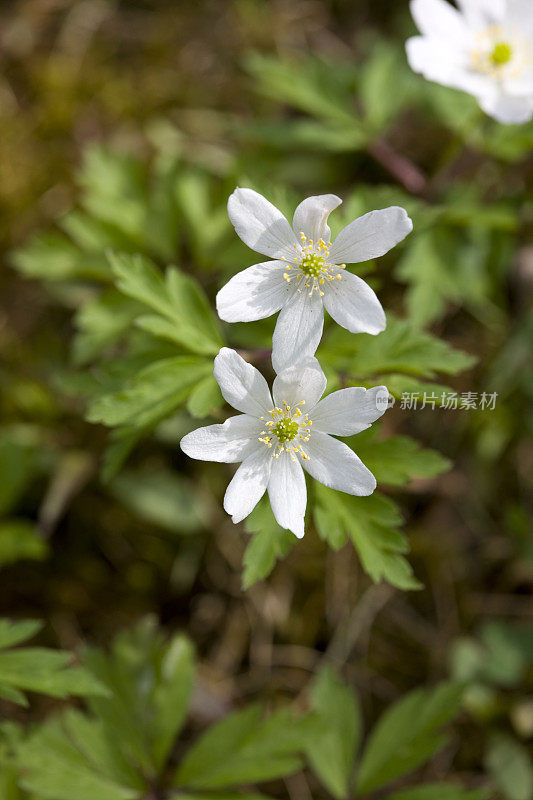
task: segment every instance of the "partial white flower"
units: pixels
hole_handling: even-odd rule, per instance
[[[484,112],[499,121],[508,124],[524,123],[533,117],[533,0],[458,0],[458,10],[446,0],[411,0],[412,15],[422,35],[409,39],[406,44],[408,60],[412,69],[432,81],[468,92],[476,98]]]
[[[326,386],[326,378],[317,360],[311,356],[279,373],[273,383],[273,399],[264,377],[232,349],[222,348],[215,359],[214,375],[227,402],[242,413],[223,423],[200,428],[186,435],[180,442],[181,449],[192,458],[229,463],[241,462],[227,489],[224,500],[224,508],[236,524],[248,516],[267,490],[275,518],[279,525],[290,530],[300,539],[304,534],[304,518],[306,506],[306,486],[302,466],[313,477],[328,487],[355,495],[370,495],[376,487],[376,479],[350,448],[330,435],[348,436],[365,430],[386,411],[388,394],[384,385],[367,389],[356,387],[337,391],[320,400]]]
[[[412,230],[412,222],[402,208],[394,207],[373,211],[353,221],[340,232],[333,243],[327,221],[329,214],[343,201],[335,195],[323,195],[307,198],[295,210],[292,227],[281,212],[260,194],[248,188],[237,188],[228,199],[228,213],[238,235],[250,248],[273,259],[250,267],[237,274],[219,291],[216,302],[219,316],[227,322],[250,321],[265,318],[281,310],[274,332],[272,362],[276,372],[308,355],[314,355],[322,335],[324,306],[336,322],[350,331],[377,334],[386,327],[385,313],[374,292],[365,281],[345,269],[347,263],[363,262],[385,254]]]

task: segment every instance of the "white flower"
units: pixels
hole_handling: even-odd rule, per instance
[[[533,0],[458,0],[459,11],[446,0],[411,0],[411,12],[422,35],[410,39],[405,43],[410,67],[432,81],[468,92],[475,97],[484,111],[498,121],[509,124],[527,122],[533,115]]]
[[[376,487],[376,479],[350,448],[330,435],[348,436],[363,431],[386,411],[388,395],[386,387],[378,386],[368,390],[356,387],[337,391],[320,400],[326,386],[326,378],[317,360],[312,356],[278,374],[273,383],[273,400],[264,377],[233,350],[223,347],[215,359],[214,375],[227,402],[242,413],[229,419],[224,423],[200,428],[186,435],[180,442],[182,450],[192,458],[229,463],[241,462],[225,493],[224,508],[236,524],[248,516],[267,490],[275,518],[280,526],[289,529],[300,539],[304,534],[304,517],[306,506],[306,486],[302,465],[312,477],[329,487],[355,495],[370,495]]]
[[[377,334],[386,327],[385,314],[375,294],[365,281],[345,270],[346,263],[361,262],[384,255],[413,229],[411,221],[403,209],[396,207],[373,211],[352,222],[341,231],[332,244],[327,220],[329,213],[343,201],[335,195],[323,195],[307,198],[295,210],[292,227],[280,211],[261,195],[249,188],[237,188],[229,198],[228,213],[238,235],[251,249],[277,260],[259,263],[244,270],[233,277],[217,294],[217,310],[220,317],[229,322],[259,320],[280,311],[273,337],[272,363],[276,372],[308,355],[314,355],[321,338],[324,306],[336,322],[350,331]]]

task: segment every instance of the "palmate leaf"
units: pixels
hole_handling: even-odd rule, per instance
[[[220,388],[213,375],[211,375],[200,381],[190,394],[186,406],[189,413],[196,418],[203,418],[211,414],[220,408],[224,403]]]
[[[29,792],[33,792],[40,798],[53,800],[135,800],[143,795],[144,784],[137,776],[121,763],[120,754],[100,723],[84,716],[81,712],[69,710],[60,717],[45,722],[18,748],[17,759],[22,776],[19,784]]]
[[[368,497],[357,497],[334,491],[317,483],[314,518],[319,534],[333,549],[340,549],[349,538],[354,545],[364,569],[374,581],[384,580],[401,589],[407,590],[421,588],[421,584],[413,577],[412,570],[404,555],[409,549],[407,538],[397,529],[403,520],[397,506],[393,501],[377,492]]]
[[[403,50],[393,46],[390,40],[378,40],[373,42],[368,54],[361,68],[359,78],[359,98],[361,102],[365,127],[375,135],[379,133],[393,121],[409,98],[409,91],[412,84],[411,74],[407,67]]]
[[[19,704],[26,705],[25,691],[37,692],[64,699],[70,695],[108,695],[102,683],[83,667],[71,666],[72,657],[69,653],[38,647],[11,648],[34,636],[42,626],[41,622],[30,620],[18,622],[0,619],[0,696]]]
[[[114,254],[110,252],[109,257],[118,290],[155,311],[156,315],[142,315],[135,321],[138,326],[155,336],[170,340],[195,353],[212,356],[218,352],[223,343],[218,325],[207,298],[197,282],[174,267],[168,267],[165,277],[149,259],[141,255]]]
[[[330,666],[321,668],[314,682],[311,695],[311,711],[304,720],[305,753],[310,766],[333,796],[339,800],[355,797],[363,799],[371,795],[397,778],[411,771],[428,759],[445,741],[439,730],[454,717],[460,708],[462,689],[458,684],[443,683],[430,690],[418,689],[403,697],[385,712],[369,736],[357,769],[357,753],[362,735],[362,725],[356,695]],[[386,796],[388,800],[485,800],[487,793],[484,789],[469,791],[454,783],[434,783],[403,789]],[[353,780],[358,771],[354,794]]]
[[[311,698],[312,711],[307,721],[305,743],[305,752],[311,766],[326,787],[337,800],[343,800],[349,796],[351,777],[361,736],[361,722],[358,701],[351,688],[344,684],[332,667],[324,667],[319,672],[312,687]]]
[[[442,735],[441,730],[459,711],[463,690],[459,684],[443,683],[430,690],[418,689],[403,697],[383,714],[369,738],[359,766],[357,778],[357,790],[362,794],[372,791],[387,784],[394,779],[411,771],[431,757],[446,741],[446,737]]]
[[[178,356],[159,360],[143,369],[128,381],[122,390],[101,396],[92,402],[87,413],[87,419],[92,422],[100,422],[111,427],[120,426],[132,426],[136,428],[150,428],[162,419],[168,416],[177,408],[185,403],[194,387],[204,378],[212,372],[212,361],[205,358],[190,356]]]
[[[82,167],[79,174],[79,183],[82,189],[82,205],[94,217],[112,225],[130,238],[142,238],[145,229],[146,211],[146,175],[142,163],[130,155],[112,151],[97,145],[88,148],[85,152]]]
[[[252,52],[245,60],[246,69],[256,78],[258,91],[281,102],[289,104],[300,110],[328,121],[339,120],[352,127],[358,125],[362,128],[353,109],[353,88],[356,72],[353,64],[342,65],[336,64],[334,70],[325,62],[315,58],[290,61],[282,61],[278,58]]]
[[[396,274],[399,279],[408,284],[408,290],[406,294],[406,305],[408,317],[415,325],[424,326],[441,317],[449,302],[457,302],[464,294],[464,281],[459,281],[456,272],[458,263],[463,263],[459,256],[455,242],[449,231],[438,228],[419,234],[408,245],[396,268]]]
[[[141,306],[113,288],[102,292],[99,297],[84,304],[76,315],[74,320],[77,332],[73,342],[73,358],[76,365],[81,366],[93,360],[119,341],[127,332],[135,319],[143,311]]]
[[[190,643],[181,635],[175,636],[168,641],[160,634],[153,619],[149,617],[141,621],[136,627],[117,636],[109,656],[96,649],[88,649],[84,657],[84,662],[111,693],[111,699],[103,701],[96,697],[90,699],[89,706],[113,740],[119,742],[122,756],[133,768],[141,768],[144,774],[155,777],[164,765],[174,741],[184,722],[188,707],[193,677],[193,652]]]
[[[337,152],[350,152],[361,149],[366,144],[366,137],[361,130],[360,124],[356,119],[352,125],[344,122],[323,121],[307,118],[251,121],[245,124],[239,119],[232,133],[246,142],[265,144],[282,149],[291,148]]]
[[[386,385],[389,392],[395,399],[402,400],[407,396],[407,401],[410,405],[412,397],[416,402],[416,408],[421,408],[426,400],[426,407],[433,408],[433,402],[435,408],[444,406],[453,390],[450,387],[443,384],[418,379],[411,376],[398,374],[387,374],[385,375],[377,376],[371,381],[367,380],[364,382],[367,387],[374,384],[382,383]]]
[[[231,227],[227,214],[227,197],[225,192],[218,202],[214,202],[212,196],[214,187],[212,177],[200,169],[181,169],[176,181],[175,193],[180,212],[184,220],[186,233],[197,263],[201,266],[212,263],[215,252],[217,257],[214,265],[218,266],[222,255],[220,245],[222,240],[229,236],[231,242]]]
[[[38,235],[18,250],[11,254],[11,260],[15,268],[28,278],[36,278],[50,282],[74,279],[88,279],[106,282],[111,280],[111,276],[107,260],[103,251],[96,253],[89,253],[81,251],[75,244],[59,231],[49,231]]]
[[[300,729],[290,712],[283,710],[275,712],[264,720],[260,707],[254,705],[232,714],[210,728],[186,754],[177,771],[173,782],[175,786],[185,789],[205,790],[230,788],[241,783],[252,783],[275,779],[295,772],[301,767],[301,760],[298,754],[302,746]]]
[[[467,353],[453,348],[445,342],[425,332],[413,328],[408,322],[389,315],[387,321],[387,329],[377,336],[366,334],[358,334],[356,343],[350,334],[337,326],[331,331],[320,351],[323,362],[342,373],[348,374],[353,382],[358,378],[366,379],[372,376],[382,376],[388,373],[399,373],[416,377],[433,379],[439,373],[452,375],[470,368],[475,362],[475,358]]]
[[[414,440],[406,436],[393,436],[382,440],[378,439],[380,428],[379,424],[375,424],[370,428],[347,441],[363,462],[375,476],[379,484],[384,484],[392,486],[404,486],[413,478],[432,478],[450,469],[451,463],[437,452],[429,449],[424,449]]]

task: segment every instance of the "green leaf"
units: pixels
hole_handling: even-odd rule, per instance
[[[370,792],[411,771],[431,757],[436,751],[442,747],[446,740],[440,733],[440,728],[447,723],[458,713],[463,690],[459,685],[451,683],[443,683],[430,690],[418,689],[403,697],[384,713],[370,736],[362,757],[357,778],[357,788],[360,793]]]
[[[426,408],[432,409],[434,402],[436,408],[443,406],[448,400],[453,393],[449,386],[428,381],[423,381],[407,375],[397,375],[385,375],[379,376],[372,381],[373,384],[382,383],[387,386],[390,394],[402,401],[406,400],[408,409],[414,403],[412,407],[418,409],[422,409],[426,400]],[[402,403],[399,408],[403,408]],[[367,385],[371,382],[367,381]]]
[[[158,775],[184,722],[192,686],[193,671],[192,648],[186,639],[178,635],[167,641],[158,630],[154,619],[148,616],[135,627],[116,636],[109,656],[96,649],[88,649],[84,656],[84,663],[108,689],[110,696],[106,700],[93,696],[88,702],[91,709],[104,726],[109,737],[119,743],[122,756],[130,767],[154,778]]]
[[[190,533],[200,529],[202,522],[199,512],[200,503],[194,486],[188,480],[169,470],[161,469],[154,470],[124,471],[112,480],[109,486],[110,492],[114,495],[138,517],[172,532],[181,533]]]
[[[533,796],[533,765],[528,751],[517,741],[509,735],[499,732],[491,734],[485,759],[486,768],[492,776],[498,788],[507,800],[531,800]]]
[[[432,118],[442,119],[445,124],[462,136],[469,138],[476,125],[482,117],[482,113],[474,97],[469,94],[435,84],[430,84],[425,94],[425,98],[429,105]]]
[[[140,788],[124,785],[115,779],[114,754],[98,722],[91,722],[78,712],[72,710],[60,718],[46,722],[21,746],[17,755],[22,772],[21,785],[28,791],[36,793],[38,797],[53,800],[133,800],[141,797]],[[91,752],[86,752],[89,744]]]
[[[84,253],[64,235],[56,231],[51,231],[38,235],[27,244],[11,254],[11,260],[16,269],[29,278],[36,278],[49,282],[76,279],[89,279],[107,282],[112,279],[107,260],[103,252],[97,253]]]
[[[319,534],[335,549],[339,549],[350,538],[355,546],[364,569],[374,581],[385,580],[401,589],[418,589],[422,585],[413,577],[411,567],[402,554],[408,552],[409,548],[406,537],[397,530],[402,520],[396,504],[391,500],[376,492],[368,497],[358,497],[342,494],[317,484],[314,517]]]
[[[25,559],[44,560],[48,554],[48,545],[41,537],[35,525],[26,519],[5,519],[0,522],[0,567]]]
[[[409,285],[406,297],[408,317],[414,325],[422,327],[441,317],[449,301],[456,302],[461,296],[462,283],[458,279],[456,272],[458,258],[457,249],[449,232],[438,228],[417,235],[408,244],[396,268],[396,275]]]
[[[4,515],[8,513],[14,508],[25,489],[37,470],[38,465],[37,458],[37,446],[19,441],[15,435],[10,435],[7,430],[0,440],[0,514]]]
[[[351,688],[344,684],[332,667],[324,667],[320,671],[314,683],[311,696],[312,712],[308,721],[309,725],[305,746],[305,751],[311,766],[331,794],[339,800],[349,797],[350,782],[361,735],[361,724],[360,713],[357,699]]]
[[[270,800],[270,798],[263,794],[254,794],[247,792],[232,792],[202,792],[201,795],[195,794],[183,793],[181,792],[177,795],[170,796],[169,800]]]
[[[121,391],[99,397],[91,404],[86,418],[92,422],[101,422],[109,426],[126,425],[137,427],[149,427],[169,415],[186,401],[191,391],[197,383],[212,371],[212,362],[199,357],[187,356],[180,356],[160,360],[141,370],[138,374],[131,378]]]
[[[406,789],[392,795],[387,795],[387,800],[485,800],[488,796],[487,790],[483,789],[468,790],[458,785],[447,783],[433,783]]]
[[[281,149],[292,148],[311,150],[338,152],[350,152],[363,149],[368,139],[361,128],[359,121],[324,122],[306,118],[291,119],[251,121],[247,124],[243,125],[240,119],[234,130],[235,135],[247,142],[251,141],[255,144],[267,144]]]
[[[146,432],[146,428],[138,428],[134,426],[124,426],[113,429],[110,434],[109,439],[109,443],[103,455],[101,471],[101,478],[104,483],[109,483],[118,473],[134,448]]]
[[[533,658],[532,646],[533,638],[533,628],[529,626],[514,627],[507,622],[492,620],[481,627],[479,641],[470,637],[459,637],[453,644],[450,657],[452,671],[457,680],[468,682],[478,682],[511,688],[520,682]]]
[[[530,625],[520,629],[499,621],[491,621],[482,626],[480,633],[481,640],[486,650],[486,656],[483,661],[483,676],[488,682],[503,686],[513,686],[519,682],[533,659],[533,652],[527,646],[527,639],[533,642],[533,629]],[[520,635],[521,629],[525,635],[525,641]]]
[[[0,652],[0,685],[20,690],[37,692],[60,698],[64,698],[70,695],[79,695],[106,694],[105,690],[100,682],[93,677],[88,671],[81,667],[69,666],[72,659],[69,653],[33,647]]]
[[[338,327],[333,329],[322,349],[324,362],[341,372],[362,378],[396,372],[433,379],[437,373],[455,374],[472,366],[475,361],[474,357],[462,351],[454,349],[447,343],[427,333],[414,328],[408,322],[388,315],[387,329],[376,336],[360,333],[355,344],[352,336]]]
[[[355,126],[358,122],[352,107],[353,80],[356,68],[351,64],[345,72],[338,63],[330,66],[326,62],[313,58],[289,61],[281,61],[279,57],[265,56],[256,52],[248,55],[245,62],[246,69],[256,78],[258,90],[270,97],[293,106],[303,111],[328,121],[337,120]]]
[[[140,161],[129,155],[121,153],[97,145],[86,148],[79,178],[79,182],[82,188],[82,205],[94,217],[116,227],[120,232],[131,240],[142,243],[146,229],[147,192],[145,170]]]
[[[161,659],[159,678],[154,688],[152,697],[154,709],[153,738],[153,748],[155,763],[162,769],[171,751],[175,739],[185,721],[194,678],[194,652],[191,644],[184,636],[178,635],[172,638],[164,652]]]
[[[233,713],[210,728],[186,754],[175,776],[174,785],[186,788],[208,790],[235,786],[241,783],[252,783],[275,779],[294,773],[300,768],[301,762],[297,754],[301,747],[300,736],[290,713],[286,711],[277,711],[263,721],[260,707],[250,706],[244,710]]]
[[[47,694],[54,697],[62,698],[72,695],[82,695],[106,694],[105,688],[97,679],[82,667],[70,666],[72,658],[69,653],[42,648],[31,647],[8,649],[32,637],[42,627],[41,623],[33,620],[14,622],[3,619],[0,622],[0,694],[14,702],[25,704],[25,700],[20,691],[32,691]]]
[[[32,620],[14,621],[0,618],[0,649],[4,649],[15,645],[32,638],[35,634],[41,630],[43,626],[43,622],[38,620]]]
[[[59,220],[59,225],[81,251],[97,254],[103,254],[107,248],[117,248],[127,251],[131,249],[132,243],[130,238],[114,225],[96,218],[80,210],[72,210]]]
[[[367,58],[364,63],[361,71],[359,96],[362,102],[364,113],[365,125],[374,132],[379,132],[393,120],[407,100],[410,76],[405,67],[405,58],[403,53],[394,47],[390,41],[378,41],[373,43]]]
[[[450,469],[451,463],[437,452],[428,449],[424,449],[414,440],[406,436],[393,436],[383,440],[378,440],[380,425],[375,425],[353,438],[351,445],[363,462],[375,476],[379,484],[385,484],[393,486],[402,486],[408,483],[412,478],[432,478]]]
[[[226,196],[222,203],[216,204],[211,203],[212,183],[209,175],[197,169],[185,170],[181,170],[176,183],[176,199],[181,213],[185,221],[191,247],[196,261],[200,266],[204,266],[205,258],[209,253],[216,254],[216,263],[220,262],[221,255],[220,248],[221,240],[230,233],[231,228],[227,215]]]
[[[192,391],[187,402],[187,409],[192,416],[198,418],[204,418],[220,408],[224,403],[218,384],[212,375],[203,379]]]
[[[223,344],[218,325],[207,298],[197,282],[174,267],[168,267],[165,277],[150,260],[141,255],[113,254],[109,258],[118,290],[156,311],[158,315],[147,315],[139,317],[137,323],[139,327],[157,337],[168,339],[193,352],[204,355],[215,355]]]
[[[296,540],[293,534],[281,528],[275,521],[269,502],[263,498],[246,520],[245,525],[247,532],[253,534],[253,537],[248,545],[243,558],[243,568],[242,584],[245,591],[258,581],[267,577],[273,569],[277,559],[284,558],[292,547]]]
[[[81,366],[91,361],[107,349],[118,342],[129,329],[133,321],[139,313],[139,306],[115,290],[111,289],[102,294],[97,298],[83,305],[75,317],[77,332],[73,342],[73,356],[75,364]]]

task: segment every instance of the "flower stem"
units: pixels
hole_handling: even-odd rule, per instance
[[[410,192],[414,194],[423,194],[427,188],[427,179],[423,172],[411,161],[398,153],[383,139],[377,139],[368,145],[368,151],[373,158],[379,163],[405,187]]]

